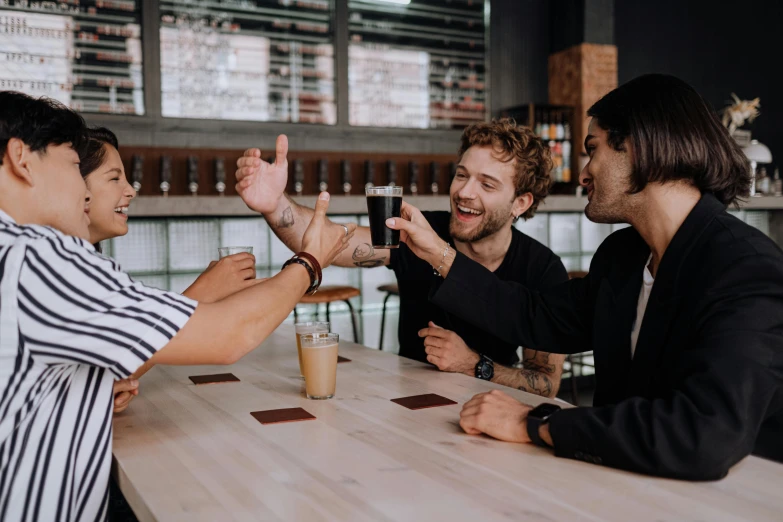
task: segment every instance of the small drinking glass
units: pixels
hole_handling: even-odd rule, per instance
[[[304,372],[306,393],[308,399],[320,400],[334,398],[336,386],[336,374],[338,355],[339,335],[334,333],[310,333],[301,335],[303,368]]]
[[[242,253],[253,253],[253,247],[249,246],[231,246],[227,247],[219,247],[218,250],[219,255],[219,259],[232,255]]]
[[[301,335],[311,333],[328,333],[330,330],[330,322],[324,321],[320,322],[316,321],[314,322],[299,322],[295,324],[295,328],[299,361],[300,375],[304,376],[302,357]]]

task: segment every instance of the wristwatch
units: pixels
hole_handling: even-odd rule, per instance
[[[561,407],[550,403],[542,403],[529,412],[527,419],[527,432],[532,442],[540,446],[549,447],[539,435],[539,430],[540,426],[548,422],[550,417],[556,412],[561,410]]]
[[[480,353],[480,359],[475,368],[475,377],[479,379],[490,381],[494,375],[494,363],[490,358]]]

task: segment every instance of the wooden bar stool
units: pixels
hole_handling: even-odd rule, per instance
[[[354,342],[359,343],[358,331],[355,313],[349,299],[361,295],[360,289],[349,286],[323,286],[313,295],[305,295],[299,302],[299,304],[326,304],[326,319],[330,322],[330,304],[334,302],[341,301],[345,302],[348,306],[351,316],[353,330]],[[294,309],[295,320],[298,315],[296,309]]]
[[[572,403],[576,406],[578,406],[578,392],[576,380],[575,367],[576,365],[583,367],[587,365],[583,361],[583,354],[574,354],[568,355],[566,359],[569,361],[571,377],[570,378],[570,384],[572,399]],[[568,274],[569,279],[582,278],[586,276],[589,273],[585,271],[569,271]]]
[[[399,288],[397,284],[389,284],[385,285],[381,285],[376,289],[381,292],[387,292],[383,302],[382,317],[381,325],[380,330],[379,351],[383,351],[383,347],[385,324],[386,317],[387,303],[390,297],[395,296],[399,296]]]

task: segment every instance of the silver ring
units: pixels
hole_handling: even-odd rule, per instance
[[[349,229],[346,225],[342,224],[341,226],[344,228],[345,232],[345,237],[347,237],[349,233]]]

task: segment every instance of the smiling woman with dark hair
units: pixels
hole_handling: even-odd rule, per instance
[[[86,142],[80,157],[80,171],[92,196],[91,209],[90,240],[100,251],[100,242],[109,239],[128,234],[127,213],[131,200],[136,197],[136,192],[127,181],[122,161],[119,154],[119,145],[116,136],[109,129],[99,127],[88,129]]]
[[[112,131],[101,126],[87,129],[86,138],[80,149],[80,171],[92,196],[91,201],[89,233],[91,242],[100,252],[100,242],[128,234],[128,210],[137,193],[128,182],[120,155],[118,139]],[[229,256],[211,264],[182,295],[200,302],[214,302],[256,283],[255,259],[252,254],[243,253]],[[133,397],[138,394],[138,383],[134,378],[115,381],[114,413],[118,413],[126,409]]]

